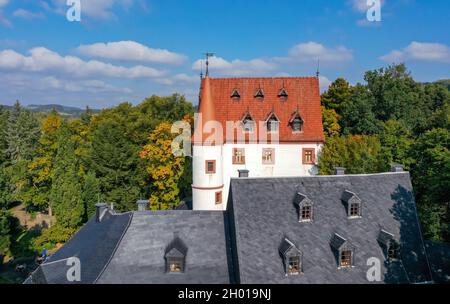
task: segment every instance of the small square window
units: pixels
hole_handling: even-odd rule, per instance
[[[171,273],[180,273],[184,271],[183,265],[183,261],[179,259],[175,258],[171,258],[167,260],[168,264],[168,272]]]
[[[340,266],[343,267],[351,267],[352,265],[352,251],[350,250],[343,250],[341,253],[341,257]]]
[[[262,163],[265,164],[274,164],[275,162],[275,149],[271,148],[264,148],[262,152]]]
[[[288,262],[288,274],[291,275],[298,275],[300,272],[300,258],[297,256],[293,256],[295,257],[289,257]]]
[[[217,205],[222,204],[222,191],[218,192],[216,192],[215,195],[215,204]]]
[[[314,164],[315,162],[315,149],[303,149],[303,164]]]
[[[207,160],[206,163],[205,170],[206,174],[215,174],[216,172],[216,161],[214,160]]]
[[[232,163],[235,165],[240,165],[245,164],[245,149],[239,148],[234,148],[233,151],[233,156]]]

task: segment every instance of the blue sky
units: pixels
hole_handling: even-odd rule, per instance
[[[211,61],[211,73],[212,77],[310,76],[315,74],[318,57],[321,62],[321,84],[323,89],[337,77],[343,76],[353,83],[363,81],[364,71],[385,66],[393,62],[405,62],[415,78],[420,81],[432,81],[450,77],[450,39],[449,30],[450,2],[442,0],[383,0],[381,10],[382,22],[368,22],[366,18],[367,0],[189,0],[81,0],[81,22],[69,22],[66,18],[66,0],[0,0],[0,103],[12,104],[17,98],[25,104],[41,104],[56,103],[83,107],[87,105],[98,108],[115,105],[123,101],[137,103],[151,94],[166,95],[176,92],[185,94],[190,101],[197,102],[200,61],[204,52],[208,50],[217,54]]]

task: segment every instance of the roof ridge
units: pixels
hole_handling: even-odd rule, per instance
[[[122,233],[122,234],[119,239],[107,262],[96,278],[93,282],[92,284],[96,284],[97,282],[101,277],[111,262],[124,237],[130,226],[133,218],[134,216],[134,212],[130,211],[119,215],[130,214],[130,217],[128,222],[127,225]]]

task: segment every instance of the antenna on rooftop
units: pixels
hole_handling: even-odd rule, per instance
[[[320,58],[318,58],[317,62],[317,66],[316,77],[319,77],[320,75]]]
[[[209,75],[209,58],[216,56],[214,55],[216,54],[207,52],[206,54],[205,52],[206,62],[206,77],[210,76]]]
[[[200,60],[201,66],[201,70],[200,77],[202,80],[203,76],[203,60]]]

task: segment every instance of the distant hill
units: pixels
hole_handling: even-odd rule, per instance
[[[24,107],[34,112],[45,113],[51,112],[54,108],[60,115],[71,117],[78,117],[86,110],[80,108],[55,104],[51,104],[47,105],[29,105]],[[91,109],[93,113],[98,113],[99,111],[100,110]],[[3,107],[10,108],[12,107],[11,106],[5,106]]]

